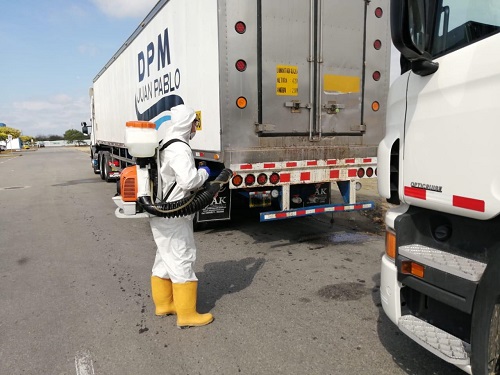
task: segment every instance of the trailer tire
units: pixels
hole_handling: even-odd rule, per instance
[[[472,318],[471,337],[471,361],[472,373],[475,375],[481,375],[500,374],[500,273],[497,271],[500,264],[500,255],[497,251],[489,263],[482,277],[476,294]]]
[[[98,155],[99,173],[102,180],[105,180],[104,167],[104,154],[103,152],[99,152]]]
[[[104,174],[104,180],[108,183],[113,182],[116,180],[114,179],[109,177],[111,172],[111,168],[109,164],[110,158],[111,158],[109,153],[107,151],[104,155],[103,160],[104,160],[103,164]]]

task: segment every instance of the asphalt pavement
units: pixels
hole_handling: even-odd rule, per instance
[[[381,202],[373,212],[315,216],[260,224],[257,215],[243,210],[235,212],[232,221],[211,224],[195,234],[198,250],[196,272],[200,282],[198,304],[199,311],[214,313],[215,321],[208,326],[183,330],[176,329],[175,316],[155,317],[149,283],[155,247],[147,220],[116,219],[111,198],[116,192],[115,183],[105,183],[92,171],[89,155],[75,148],[47,148],[0,158],[0,375],[34,374],[120,375],[125,374],[204,374],[462,374],[459,370],[428,353],[403,335],[385,316],[379,303],[380,259],[384,244],[382,216],[386,207]],[[373,179],[359,193],[361,199],[372,197],[378,199]]]

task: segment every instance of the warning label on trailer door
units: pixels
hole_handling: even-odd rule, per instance
[[[298,96],[298,66],[277,65],[276,70],[276,95],[281,96]]]

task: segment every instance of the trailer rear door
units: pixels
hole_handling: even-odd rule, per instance
[[[261,25],[260,45],[259,94],[259,124],[266,124],[260,136],[295,135],[308,135],[312,139],[327,135],[359,135],[360,126],[363,122],[363,104],[364,46],[366,3],[360,0],[346,2],[341,0],[315,1],[288,0],[286,1],[261,1],[258,13]]]

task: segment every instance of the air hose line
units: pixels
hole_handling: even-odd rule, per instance
[[[138,198],[138,203],[148,213],[155,216],[170,218],[188,216],[201,210],[210,204],[215,196],[221,189],[224,184],[228,183],[232,175],[232,171],[226,168],[222,170],[220,174],[212,181],[206,182],[202,188],[189,196],[176,201],[156,204],[152,202],[151,196],[142,196]]]

